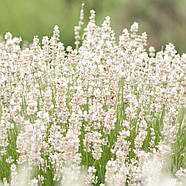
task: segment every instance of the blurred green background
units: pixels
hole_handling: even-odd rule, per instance
[[[104,19],[108,15],[111,17],[112,27],[118,35],[122,33],[123,28],[129,28],[134,21],[139,22],[140,28],[140,32],[147,32],[148,36],[148,44],[155,46],[156,50],[161,50],[161,46],[170,42],[174,44],[177,50],[182,53],[186,51],[186,0],[84,0],[85,4],[85,13],[86,23],[88,20],[90,8],[96,10],[97,25],[101,25]],[[15,36],[21,36],[23,40],[30,42],[32,41],[34,35],[38,35],[40,38],[46,35],[51,36],[54,25],[59,25],[61,32],[61,39],[66,46],[70,45],[74,46],[74,34],[73,27],[78,24],[82,0],[0,0],[0,35],[4,35],[7,31],[11,32]]]

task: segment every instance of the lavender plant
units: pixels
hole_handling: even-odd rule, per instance
[[[147,51],[147,33],[138,34],[138,23],[134,23],[129,30],[125,29],[119,37],[119,42],[116,42],[115,34],[110,25],[110,18],[106,17],[101,27],[97,26],[95,20],[95,12],[91,10],[90,20],[82,35],[81,30],[84,14],[82,9],[79,25],[75,29],[75,39],[76,49],[69,47],[65,48],[59,38],[59,28],[55,25],[52,38],[43,37],[41,45],[37,36],[34,37],[33,42],[28,48],[20,48],[21,39],[13,36],[8,32],[0,42],[0,172],[0,179],[3,185],[78,185],[99,185],[103,186],[120,185],[134,186],[139,185],[159,185],[164,174],[169,175],[168,184],[176,186],[185,184],[186,170],[186,158],[185,153],[186,147],[185,116],[186,110],[185,106],[186,82],[186,54],[179,55],[175,49],[174,45],[170,43],[163,50],[158,52],[151,46]]]

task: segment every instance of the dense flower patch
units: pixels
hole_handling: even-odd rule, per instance
[[[81,37],[80,31],[83,21],[83,9],[81,13],[79,26],[75,27],[76,50],[71,47],[65,48],[59,39],[59,28],[55,25],[52,38],[43,37],[41,45],[37,36],[33,38],[33,43],[28,47],[20,47],[21,38],[13,37],[9,32],[5,36],[5,40],[1,39],[0,44],[0,169],[0,179],[4,185],[111,185],[127,185],[131,186],[138,185],[159,185],[162,181],[162,175],[167,174],[168,185],[184,185],[186,173],[185,141],[186,137],[185,128],[186,54],[179,55],[172,44],[168,44],[162,51],[156,52],[153,46],[146,50],[147,40],[146,33],[138,34],[138,24],[134,22],[129,31],[124,29],[117,43],[114,32],[110,26],[110,18],[107,16],[101,27],[95,24],[95,11],[91,11],[90,21]]]

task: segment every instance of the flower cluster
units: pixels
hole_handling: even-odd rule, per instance
[[[29,185],[56,184],[67,185],[77,181],[82,169],[87,170],[87,175],[82,178],[82,185],[128,185],[132,186],[144,184],[150,185],[156,177],[148,171],[152,168],[147,162],[153,158],[152,164],[156,161],[157,175],[160,180],[160,173],[165,169],[172,172],[175,176],[173,185],[183,185],[186,167],[184,153],[185,118],[186,88],[186,54],[179,55],[172,44],[167,44],[164,50],[157,52],[151,46],[147,52],[147,33],[138,34],[138,23],[134,23],[129,30],[125,29],[119,37],[119,42],[116,41],[115,33],[110,27],[110,18],[106,17],[101,27],[97,26],[95,20],[95,12],[91,10],[90,20],[81,39],[80,30],[83,24],[84,11],[82,6],[79,26],[75,27],[76,50],[69,46],[66,49],[59,39],[59,28],[55,25],[52,38],[43,37],[41,45],[37,36],[33,38],[33,43],[27,48],[20,48],[21,39],[6,33],[4,40],[0,40],[0,165],[5,173],[0,173],[0,178],[5,185],[16,185],[16,169],[23,164],[29,164]],[[170,167],[164,166],[167,156],[171,158]],[[73,178],[68,181],[67,171]]]

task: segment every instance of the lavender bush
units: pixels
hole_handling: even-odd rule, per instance
[[[151,46],[147,51],[147,33],[138,34],[138,24],[134,22],[129,31],[124,29],[117,43],[115,33],[110,26],[110,18],[106,17],[101,27],[95,24],[95,11],[91,11],[90,20],[82,35],[81,30],[83,22],[83,8],[81,12],[79,25],[75,27],[75,38],[76,50],[69,46],[65,49],[59,38],[59,28],[55,25],[52,38],[43,37],[41,45],[37,36],[33,38],[33,43],[28,47],[20,47],[21,38],[14,37],[8,32],[0,42],[0,168],[0,179],[3,186],[27,185],[85,185],[118,186],[126,185],[131,186],[144,185],[148,186],[165,184],[175,186],[185,184],[186,170],[186,158],[185,153],[186,147],[185,116],[186,110],[185,106],[186,84],[186,54],[179,55],[172,44],[168,44],[163,50],[158,52]]]

